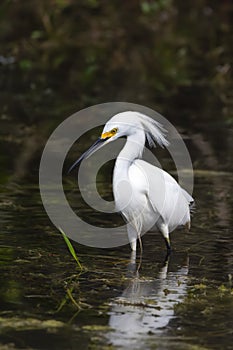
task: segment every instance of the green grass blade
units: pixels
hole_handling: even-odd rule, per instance
[[[80,269],[82,270],[82,266],[80,262],[72,245],[69,239],[61,228],[59,228],[60,231],[67,245],[70,252]]]

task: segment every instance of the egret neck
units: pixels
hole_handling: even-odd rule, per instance
[[[117,210],[122,211],[129,203],[132,196],[132,189],[131,184],[129,180],[129,169],[133,162],[137,159],[141,158],[143,151],[145,143],[145,134],[142,128],[140,126],[136,129],[135,127],[135,132],[128,136],[125,144],[123,148],[117,157],[114,169],[113,176],[113,190],[115,202],[117,203]]]

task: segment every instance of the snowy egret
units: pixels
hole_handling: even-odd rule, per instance
[[[160,123],[145,115],[134,111],[126,111],[115,115],[106,123],[101,135],[97,140],[71,167],[69,172],[83,160],[108,143],[113,141],[121,137],[126,136],[127,140],[123,148],[116,159],[113,175],[113,191],[116,209],[121,213],[127,224],[127,228],[128,236],[132,251],[136,253],[137,241],[138,238],[140,242],[140,236],[154,226],[161,232],[165,240],[169,252],[171,248],[169,233],[179,226],[186,226],[189,230],[190,226],[190,207],[194,200],[176,181],[172,176],[163,170],[141,159],[146,140],[151,147],[155,147],[156,143],[163,147],[167,147],[169,143],[166,138],[166,131]]]

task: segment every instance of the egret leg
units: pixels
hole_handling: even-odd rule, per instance
[[[131,251],[130,262],[131,264],[135,264],[136,260],[136,251],[134,250]]]
[[[159,276],[158,276],[161,281],[161,279],[165,279],[167,278],[169,258],[166,258],[162,267],[159,273]]]
[[[135,251],[136,253],[137,243],[137,238],[138,236],[136,230],[129,224],[128,223],[127,228],[128,236],[132,251]]]
[[[171,246],[169,237],[167,238],[168,237],[164,237],[166,246],[168,252],[168,256],[170,254],[171,250]]]
[[[162,223],[161,223],[159,227],[160,230],[165,240],[165,242],[167,249],[169,255],[171,251],[171,247],[169,233],[168,226],[166,224]]]
[[[130,261],[127,265],[127,277],[133,278],[132,277],[134,276],[136,269],[137,265],[136,264],[136,251],[131,250],[133,251],[131,251]]]

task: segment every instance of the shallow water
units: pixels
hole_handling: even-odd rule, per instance
[[[212,171],[195,169],[195,195],[197,204],[190,233],[177,230],[172,235],[173,252],[167,261],[163,239],[158,233],[150,232],[143,236],[143,244],[144,250],[142,260],[138,256],[136,265],[131,263],[129,246],[107,249],[90,248],[73,243],[84,269],[80,272],[68,251],[63,238],[51,224],[42,207],[36,181],[27,184],[10,182],[1,187],[1,273],[0,293],[1,299],[0,322],[1,326],[0,336],[3,349],[48,349],[52,347],[60,349],[217,349],[232,349],[233,335],[233,321],[232,317],[233,305],[232,278],[233,256],[231,197],[232,175],[227,171]],[[111,196],[111,187],[100,184],[102,195]],[[99,213],[96,217],[96,222],[108,223],[107,217]],[[74,191],[75,182],[68,185],[68,191]],[[219,202],[218,198],[219,194],[224,194]]]

